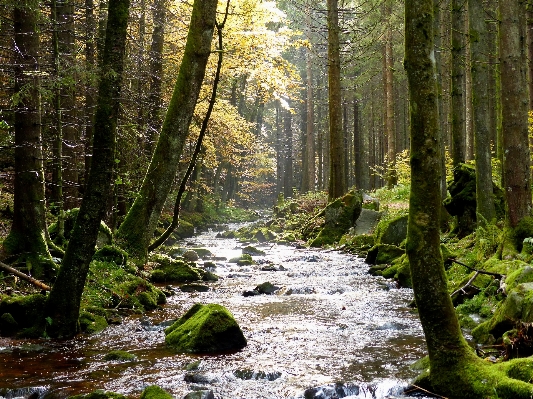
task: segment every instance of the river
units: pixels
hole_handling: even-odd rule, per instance
[[[208,231],[179,244],[185,246],[207,248],[217,257],[215,273],[221,277],[208,292],[185,293],[174,287],[176,292],[163,308],[141,316],[136,315],[125,317],[121,325],[113,325],[93,336],[81,336],[70,341],[0,339],[0,395],[9,398],[35,393],[34,398],[50,396],[57,398],[102,389],[137,397],[146,385],[158,384],[179,399],[194,389],[205,388],[213,391],[216,398],[297,398],[312,397],[309,388],[318,387],[315,397],[336,397],[328,393],[337,389],[337,397],[364,398],[379,398],[399,397],[403,388],[415,374],[408,365],[425,355],[425,343],[417,314],[409,305],[413,297],[411,289],[397,289],[392,282],[366,274],[368,267],[360,257],[335,251],[316,250],[273,244],[258,246],[266,255],[254,257],[258,265],[240,267],[223,261],[241,254],[243,245],[235,240],[216,238],[216,231]],[[242,351],[212,356],[199,356],[172,353],[165,347],[162,323],[179,317],[196,302],[222,304],[232,312],[249,343]],[[267,281],[281,288],[276,294],[245,297],[241,293]],[[114,349],[126,350],[137,356],[133,362],[110,362],[103,359],[105,354]],[[264,272],[265,265],[278,270]]]

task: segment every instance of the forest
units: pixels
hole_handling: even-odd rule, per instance
[[[533,3],[523,0],[175,0],[4,0],[0,10],[0,397],[65,398],[314,398],[533,398],[533,224],[532,203],[533,89]],[[377,356],[370,348],[387,351]]]

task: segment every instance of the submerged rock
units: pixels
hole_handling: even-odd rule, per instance
[[[281,377],[282,373],[275,371],[271,372],[259,371],[248,369],[238,369],[240,370],[235,370],[233,374],[238,378],[244,380],[264,380],[273,381]]]
[[[336,383],[338,384],[316,387],[305,390],[304,395],[304,399],[333,399],[342,398],[354,395],[359,395],[360,390],[359,386],[351,384],[346,385],[341,383]]]
[[[179,352],[202,353],[209,353],[241,349],[247,345],[247,341],[233,316],[227,309],[220,305],[216,304],[196,304],[183,316],[172,325],[165,330],[165,341],[167,345]]]
[[[185,399],[216,399],[212,390],[200,390],[198,391],[194,391],[187,394],[184,398]]]

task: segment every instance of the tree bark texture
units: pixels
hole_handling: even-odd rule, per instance
[[[440,373],[453,361],[469,353],[468,346],[463,338],[447,288],[447,282],[440,249],[440,230],[439,225],[441,204],[440,185],[440,160],[437,91],[435,75],[435,62],[433,42],[433,0],[407,0],[405,4],[406,17],[405,34],[405,68],[407,72],[411,107],[411,187],[407,243],[406,250],[409,260],[415,297],[428,348],[431,368],[431,375]]]
[[[452,33],[451,37],[452,51],[452,117],[452,161],[454,167],[466,161],[466,144],[465,105],[465,97],[464,93],[465,89],[465,36],[464,32],[465,22],[464,0],[452,0]]]
[[[107,201],[111,194],[113,183],[113,170],[115,163],[115,154],[116,134],[122,73],[123,71],[127,24],[129,13],[129,0],[110,0],[109,5],[105,44],[103,53],[101,74],[95,119],[95,129],[93,149],[93,160],[87,187],[61,267],[47,302],[47,316],[51,317],[52,323],[47,330],[51,337],[73,337],[78,331],[78,321],[81,299],[95,246],[101,221],[105,215]]]
[[[526,45],[526,9],[524,1],[516,0],[499,1],[500,21],[500,54],[502,117],[503,143],[504,148],[503,177],[506,198],[509,224],[514,228],[522,218],[531,214],[530,153],[528,142],[528,97]]]
[[[124,247],[133,256],[142,259],[146,258],[148,248],[176,174],[182,152],[205,73],[208,58],[211,52],[211,45],[215,23],[215,17],[217,4],[216,0],[201,1],[195,0],[184,54],[173,93],[151,162],[135,201],[118,231],[118,237]]]
[[[306,52],[307,88],[306,115],[306,132],[305,136],[306,164],[306,168],[303,172],[303,178],[302,191],[306,192],[315,190],[315,178],[316,173],[315,150],[314,118],[313,77],[311,52],[308,48]],[[307,11],[306,16],[311,15]],[[308,23],[310,26],[310,21]]]
[[[384,84],[385,106],[385,132],[387,139],[387,174],[386,176],[388,189],[392,188],[397,183],[396,160],[396,133],[394,109],[395,109],[394,96],[394,91],[393,72],[394,66],[392,42],[393,34],[390,19],[392,12],[392,7],[389,0],[385,4],[385,16],[387,25],[385,33],[384,58]]]
[[[483,225],[492,222],[496,215],[493,197],[491,159],[490,120],[489,97],[490,71],[489,58],[490,50],[488,25],[486,21],[489,13],[485,6],[483,0],[468,0],[469,14],[469,32],[471,56],[472,96],[472,101],[476,170],[476,212],[478,225]]]
[[[328,76],[329,98],[329,151],[330,155],[329,160],[330,161],[328,195],[330,200],[340,197],[345,194],[346,190],[345,165],[345,153],[342,126],[341,90],[340,71],[340,50],[339,37],[340,31],[338,17],[338,0],[327,0],[328,49]]]
[[[15,147],[14,213],[10,232],[2,245],[8,255],[18,255],[25,260],[35,278],[41,278],[42,271],[39,266],[40,258],[50,258],[46,241],[45,200],[43,161],[41,129],[41,101],[39,88],[40,82],[39,52],[40,42],[38,31],[39,10],[35,7],[31,1],[21,1],[14,10],[15,75],[15,92],[18,96],[16,101],[14,113]]]

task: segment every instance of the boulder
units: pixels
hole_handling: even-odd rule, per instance
[[[140,399],[174,399],[174,398],[171,394],[159,387],[155,385],[153,385],[145,388],[142,393],[140,397]]]
[[[377,229],[377,241],[382,244],[386,244],[398,246],[406,239],[407,235],[407,231],[408,215],[403,215],[395,218],[391,220],[380,222]]]
[[[190,263],[182,259],[172,259],[171,257],[163,255],[156,255],[151,260],[157,264],[151,274],[151,281],[161,283],[165,282],[170,283],[183,283],[197,281],[202,279],[202,275],[200,271]]]
[[[304,227],[303,232],[304,236],[309,242],[312,247],[320,247],[326,245],[332,245],[338,243],[341,238],[350,228],[354,226],[362,211],[362,193],[359,191],[351,191],[345,195],[331,202],[314,218]]]
[[[247,246],[241,250],[243,254],[247,254],[251,256],[264,256],[265,254],[265,252],[256,248],[252,246]]]
[[[185,399],[216,399],[212,390],[197,390],[199,391],[194,391],[187,394],[184,398]]]
[[[201,353],[209,353],[242,349],[247,343],[246,339],[233,316],[227,309],[220,305],[216,304],[195,304],[186,314],[165,330],[165,340],[166,344],[178,352]]]

